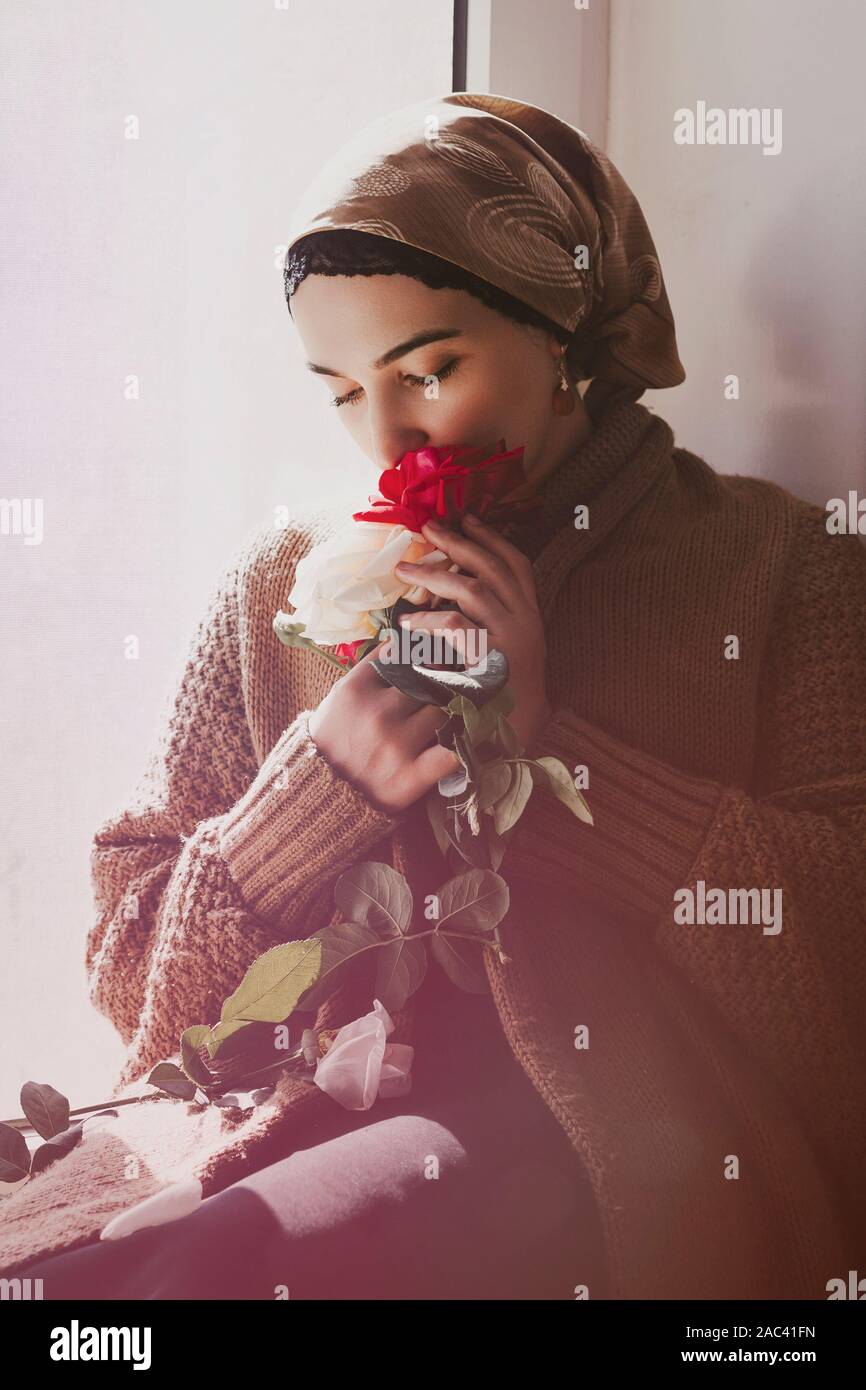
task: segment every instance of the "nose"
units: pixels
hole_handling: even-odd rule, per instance
[[[401,421],[393,412],[381,411],[376,415],[371,408],[369,417],[370,421],[370,457],[381,472],[395,467],[405,453],[418,450],[430,444],[429,432],[406,421]]]

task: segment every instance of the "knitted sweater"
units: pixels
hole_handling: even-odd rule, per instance
[[[548,645],[548,694],[554,712],[534,750],[587,768],[592,827],[577,820],[549,792],[535,788],[500,867],[511,888],[511,907],[500,928],[507,963],[484,952],[495,1011],[511,1051],[563,1127],[592,1184],[605,1231],[606,1286],[622,1298],[825,1298],[827,1281],[863,1265],[866,1236],[862,1010],[866,993],[866,552],[854,536],[830,536],[823,511],[768,481],[721,474],[675,442],[668,423],[638,403],[613,404],[588,441],[544,482],[542,511],[508,533],[531,556]],[[158,747],[134,802],[98,829],[92,851],[96,914],[85,952],[93,1003],[114,1021],[129,1049],[116,1094],[137,1095],[152,1063],[177,1056],[179,1035],[188,1024],[214,1021],[251,960],[274,943],[309,934],[333,919],[333,882],[351,863],[374,857],[406,871],[418,900],[449,876],[417,805],[394,817],[381,812],[331,767],[311,740],[307,718],[338,676],[319,655],[281,646],[270,624],[287,599],[297,560],[345,519],[328,509],[298,513],[288,529],[257,534],[227,569],[196,635]],[[271,1102],[249,1114],[167,1100],[121,1108],[70,1154],[3,1202],[0,1269],[11,1273],[44,1254],[92,1241],[110,1215],[191,1171],[201,1175],[206,1196],[260,1165],[315,1141],[316,1118],[336,1103],[308,1082],[283,1078]],[[781,930],[767,931],[759,920],[682,922],[675,911],[684,891],[781,890]],[[332,1029],[371,1008],[368,979],[334,994],[316,1021]],[[423,986],[398,1016],[393,1041],[410,1041]],[[576,1230],[574,1284],[591,1283]],[[589,505],[587,528],[572,524],[578,502]]]

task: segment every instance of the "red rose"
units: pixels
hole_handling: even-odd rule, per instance
[[[353,520],[401,525],[417,533],[428,520],[435,519],[456,529],[465,512],[472,511],[490,525],[503,525],[512,518],[536,507],[539,499],[532,497],[509,501],[507,497],[526,482],[523,463],[524,446],[505,452],[505,439],[500,439],[497,444],[476,448],[452,445],[405,453],[394,468],[383,471],[379,480],[379,495],[370,495],[371,509],[353,513]]]
[[[334,650],[334,653],[338,661],[351,668],[356,664],[356,656],[358,649],[370,641],[369,637],[365,637],[351,642],[337,644]]]

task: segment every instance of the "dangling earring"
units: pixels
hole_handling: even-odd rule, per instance
[[[558,383],[553,395],[553,409],[556,414],[562,416],[570,415],[575,409],[574,391],[567,377],[564,362],[565,352],[563,351],[558,363]]]

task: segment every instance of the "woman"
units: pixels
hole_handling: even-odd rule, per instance
[[[353,1115],[328,1102],[277,1135],[279,1151],[248,1147],[197,1211],[170,1224],[57,1255],[18,1272],[45,1278],[45,1297],[272,1297],[278,1285],[294,1297],[817,1298],[862,1255],[864,1118],[858,1099],[864,986],[866,559],[855,537],[829,537],[821,511],[768,481],[718,475],[637,400],[644,390],[683,381],[659,260],[637,202],[615,169],[583,134],[537,108],[501,97],[462,93],[408,107],[360,133],[317,178],[298,210],[286,260],[286,292],[310,368],[326,378],[353,439],[380,472],[411,450],[453,442],[522,444],[535,511],[500,535],[488,525],[425,539],[446,549],[460,570],[424,565],[399,576],[450,602],[508,656],[515,729],[533,756],[553,755],[582,774],[595,824],[586,827],[541,793],[530,798],[500,870],[512,891],[502,961],[484,954],[491,995],[463,995],[440,976],[426,978],[393,1037],[415,1045],[412,1093]],[[298,559],[346,518],[319,511],[259,540],[230,570],[194,647],[145,799],[97,833],[93,866],[100,915],[87,945],[93,997],[130,1045],[123,1084],[175,1052],[184,1026],[213,1018],[256,954],[330,921],[334,879],[356,861],[394,858],[420,899],[445,876],[423,816],[423,796],[455,763],[434,737],[442,715],[381,684],[366,661],[337,679],[315,653],[276,650],[269,622],[289,591]],[[734,905],[782,901],[778,916],[719,915],[720,896]],[[340,1024],[370,1008],[362,993],[316,1020]],[[412,625],[439,631],[433,607]]]

